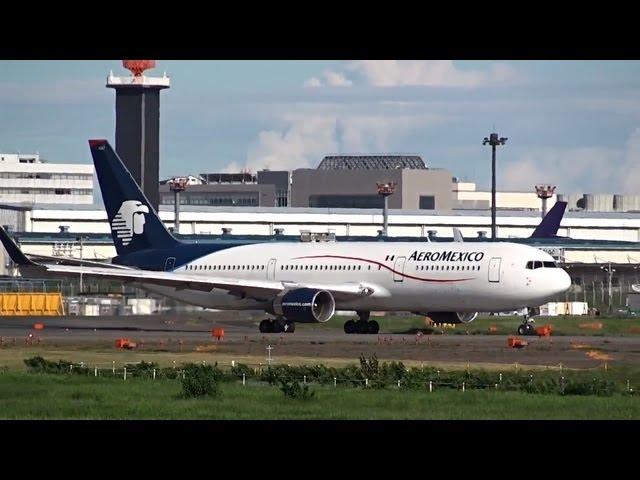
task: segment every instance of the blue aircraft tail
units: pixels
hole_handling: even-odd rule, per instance
[[[567,202],[557,201],[553,207],[549,210],[536,229],[535,229],[530,238],[545,238],[556,237],[557,233],[567,205]]]
[[[179,243],[168,231],[147,199],[129,172],[107,140],[88,140],[109,221],[113,239],[118,255],[125,255],[141,250],[171,248]]]

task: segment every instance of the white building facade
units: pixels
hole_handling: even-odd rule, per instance
[[[94,167],[90,164],[60,164],[48,163],[40,159],[39,154],[16,154],[0,153],[0,204],[93,204],[93,179]]]

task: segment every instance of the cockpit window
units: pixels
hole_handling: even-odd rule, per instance
[[[556,263],[552,261],[528,261],[526,265],[527,270],[528,269],[549,268],[558,268]]]

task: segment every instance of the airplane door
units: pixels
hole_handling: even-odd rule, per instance
[[[275,258],[271,258],[268,263],[267,270],[267,280],[275,280],[275,274],[276,260]]]
[[[175,262],[176,258],[174,257],[168,257],[166,260],[164,268],[164,271],[173,271],[173,270],[175,267]]]
[[[394,270],[393,277],[395,282],[402,282],[404,278],[404,275],[403,275],[406,257],[398,257],[395,261],[394,266]]]
[[[489,265],[488,278],[489,282],[500,282],[500,275],[501,257],[494,257],[490,259]]]

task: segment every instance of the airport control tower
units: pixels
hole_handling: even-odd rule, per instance
[[[123,66],[131,71],[132,75],[124,77],[114,76],[112,72],[108,75],[106,87],[116,89],[116,122],[115,149],[147,197],[151,204],[157,211],[159,202],[159,148],[160,90],[170,88],[170,80],[165,74],[161,77],[149,77],[144,75],[144,71],[155,67],[155,60],[123,60]]]

